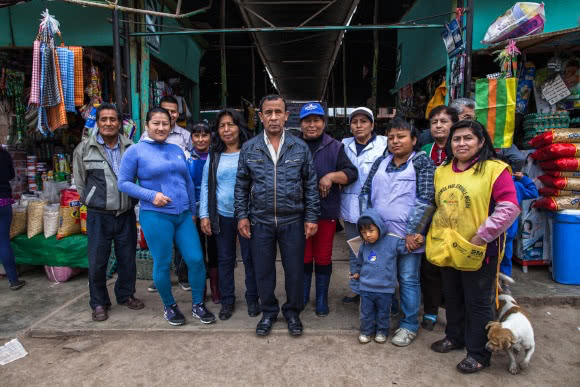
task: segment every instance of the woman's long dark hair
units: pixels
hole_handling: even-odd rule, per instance
[[[227,115],[231,116],[234,123],[239,129],[239,133],[238,144],[240,149],[242,145],[246,141],[251,138],[246,122],[240,113],[234,109],[226,108],[221,110],[217,113],[214,130],[214,135],[212,139],[211,151],[217,153],[221,153],[225,151],[227,147],[220,137],[218,130],[220,121],[223,116]]]
[[[446,152],[447,156],[444,164],[448,164],[453,161],[454,158],[451,145],[454,133],[459,129],[464,129],[466,128],[471,129],[472,133],[477,137],[479,141],[485,143],[482,147],[474,156],[472,160],[477,158],[478,160],[475,166],[475,174],[482,172],[484,167],[484,162],[488,160],[498,160],[498,157],[494,147],[493,148],[493,143],[487,131],[483,125],[477,121],[467,120],[463,120],[452,124],[446,146]]]

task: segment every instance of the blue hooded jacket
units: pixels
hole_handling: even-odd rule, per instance
[[[376,242],[371,244],[363,241],[357,259],[357,268],[356,273],[360,274],[360,290],[364,291],[380,293],[394,293],[397,281],[397,268],[398,242],[400,238],[386,234],[386,228],[381,217],[376,210],[370,208],[363,212],[361,217],[368,217],[372,219],[374,224],[379,228],[380,236]]]

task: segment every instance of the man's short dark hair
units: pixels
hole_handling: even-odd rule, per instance
[[[266,101],[272,101],[280,99],[283,101],[284,105],[284,110],[287,111],[287,105],[286,101],[281,95],[275,94],[270,94],[263,97],[260,102],[260,111],[262,111],[263,105]]]
[[[159,103],[159,107],[160,106],[164,103],[170,103],[175,104],[179,106],[179,104],[177,100],[174,96],[166,96],[162,97]]]
[[[109,103],[102,103],[101,105],[97,107],[96,112],[96,121],[98,121],[99,120],[101,111],[106,110],[113,110],[116,112],[117,118],[120,122],[121,118],[121,114],[116,105]]]
[[[448,115],[453,123],[457,122],[459,121],[458,114],[457,110],[454,108],[450,106],[443,105],[439,105],[431,110],[428,116],[428,120],[430,121],[433,117],[442,113]]]

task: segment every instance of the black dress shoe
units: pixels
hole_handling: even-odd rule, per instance
[[[437,321],[426,318],[423,318],[421,325],[423,329],[431,331],[433,331]]]
[[[256,334],[259,336],[266,336],[271,332],[273,324],[276,322],[276,318],[271,317],[267,316],[263,316],[262,318],[257,325],[256,330]]]
[[[248,301],[247,304],[248,310],[248,314],[250,317],[254,317],[258,316],[261,312],[260,306],[258,301]]]
[[[342,303],[344,304],[348,304],[357,303],[360,301],[360,295],[356,294],[358,295],[352,296],[352,297],[347,295],[342,299]]]
[[[463,349],[463,346],[460,346],[455,344],[450,340],[446,337],[443,339],[435,342],[431,345],[431,349],[436,352],[441,353],[447,353],[453,350],[458,350]]]
[[[298,316],[292,316],[287,320],[288,324],[288,332],[293,336],[298,336],[302,335],[303,331],[303,326]]]
[[[467,357],[463,359],[460,363],[457,364],[457,368],[460,372],[468,374],[473,373],[475,373],[481,370],[486,367],[490,366],[489,362],[485,363],[480,363],[476,360],[470,356],[468,355]]]
[[[227,320],[231,318],[233,314],[234,310],[234,304],[222,304],[222,306],[218,316],[220,320]]]

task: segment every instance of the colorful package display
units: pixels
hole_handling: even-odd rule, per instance
[[[83,206],[80,207],[80,217],[81,233],[83,234],[87,234],[87,223],[86,225],[87,219],[87,207],[83,205]]]
[[[76,190],[72,189],[66,189],[61,191],[61,197],[59,219],[59,226],[56,239],[61,239],[71,235],[78,234],[81,232],[80,217],[80,196]]]
[[[563,128],[565,129],[550,130],[540,134],[531,139],[529,143],[532,147],[537,148],[554,143],[580,143],[580,129],[570,128]]]
[[[524,2],[517,2],[513,7],[507,10],[504,14],[497,18],[493,24],[488,29],[483,39],[482,43],[487,44],[493,44],[505,40],[539,33],[543,32],[545,21],[545,13],[543,3]]]
[[[484,78],[476,80],[476,90],[475,94],[476,104],[476,113],[477,119],[487,130],[493,142],[494,148],[508,148],[512,146],[515,127],[516,84],[516,78],[496,79],[491,79]]]
[[[543,161],[556,159],[570,157],[580,157],[580,143],[572,144],[574,143],[555,143],[543,147],[535,151],[531,156],[533,159]]]
[[[580,178],[580,171],[554,171],[548,170],[544,172],[544,173],[550,176],[557,177],[576,177]]]
[[[556,177],[548,175],[542,175],[537,178],[544,184],[548,186],[564,190],[580,190],[580,178]]]
[[[551,170],[574,171],[580,171],[580,158],[568,157],[564,157],[566,158],[561,158],[553,160],[545,161],[540,162],[540,167],[545,170]]]
[[[560,190],[556,188],[550,187],[543,187],[539,189],[539,191],[540,195],[545,196],[580,196],[580,191],[566,190]]]
[[[520,73],[517,86],[516,103],[516,113],[523,114],[526,112],[527,107],[531,93],[533,89],[533,83],[536,71],[535,66],[532,62],[526,62],[523,69],[521,75]]]
[[[532,207],[533,203],[537,200],[523,200],[521,207],[522,207],[521,218],[519,225],[520,231],[516,246],[517,256],[523,260],[540,260],[542,259],[546,225],[546,214]]]
[[[561,197],[545,197],[537,201],[533,204],[533,208],[541,208],[553,211],[556,211],[568,209],[573,209],[575,210],[580,209],[580,196],[563,196]]]

